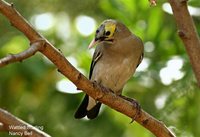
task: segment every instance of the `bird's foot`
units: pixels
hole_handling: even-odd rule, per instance
[[[100,84],[95,81],[92,81],[93,85],[93,87],[97,87],[98,88],[105,93],[110,92],[108,91],[113,92],[113,91],[108,88],[107,88]],[[94,99],[97,101],[105,95],[100,92],[94,92],[96,93],[96,97]]]
[[[102,91],[106,92],[111,90],[107,88],[100,84],[99,83],[99,87],[103,90]]]
[[[140,116],[141,111],[141,107],[139,103],[134,99],[133,98],[129,98],[125,96],[120,95],[120,97],[121,97],[126,100],[132,103],[134,107],[135,109],[136,107],[136,112],[132,119],[133,120],[129,123],[133,123],[137,117],[139,114]]]
[[[98,81],[93,81],[93,86],[99,86],[100,89],[104,92],[108,92],[109,91],[114,93],[111,89],[104,87],[102,84],[98,83],[96,82]]]

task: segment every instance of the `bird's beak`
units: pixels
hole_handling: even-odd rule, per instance
[[[104,25],[101,25],[98,29],[98,33],[95,34],[95,37],[91,42],[88,47],[88,49],[90,49],[99,43],[104,40],[104,33],[105,29],[104,31]]]
[[[99,40],[97,40],[93,39],[90,43],[88,47],[88,49],[90,49],[94,47],[98,42],[99,44]]]

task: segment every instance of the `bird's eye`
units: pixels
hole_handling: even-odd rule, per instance
[[[96,33],[99,33],[99,30],[97,28]]]
[[[105,35],[108,36],[110,35],[110,31],[106,31]]]

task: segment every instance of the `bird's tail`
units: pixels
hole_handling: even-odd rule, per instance
[[[86,94],[82,102],[76,112],[74,116],[77,120],[78,119],[82,118],[86,116],[90,119],[93,119],[97,117],[101,106],[101,103],[100,102],[96,102],[93,98],[90,97]]]

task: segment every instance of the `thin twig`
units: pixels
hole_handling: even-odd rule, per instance
[[[156,5],[157,0],[149,0],[150,4],[150,6],[156,6],[157,4]]]
[[[18,118],[6,111],[0,108],[0,122],[3,123],[3,128],[7,130],[8,131],[10,135],[15,134],[19,134],[25,137],[50,137],[50,135],[49,135],[35,127],[34,127],[31,125],[25,122]]]
[[[0,60],[0,67],[2,67],[11,63],[19,61],[20,62],[27,58],[31,57],[32,56],[38,51],[39,51],[42,46],[44,45],[45,41],[37,41],[33,43],[32,43],[30,47],[26,50],[18,54],[10,54],[7,56],[1,59]]]
[[[46,40],[45,40],[46,42],[42,48],[41,47],[40,52],[46,56],[49,60],[51,60],[58,69],[60,73],[61,73],[65,76],[71,81],[80,89],[82,90],[90,96],[96,99],[105,104],[131,118],[133,118],[137,112],[137,108],[132,105],[132,103],[120,97],[109,91],[105,90],[103,90],[100,86],[96,84],[91,82],[75,68],[71,65],[65,57],[61,54],[59,50],[58,50]],[[5,1],[0,0],[0,11],[3,15],[7,17],[10,22],[19,30],[24,33],[27,38],[31,41],[34,41],[38,39],[44,39],[37,31],[35,31],[31,25],[9,4],[4,2]],[[153,117],[149,114],[143,110],[141,110],[141,113],[136,117],[135,121],[136,121],[144,127],[153,133],[155,136],[160,137],[174,137],[174,136],[168,128],[161,122]]]

